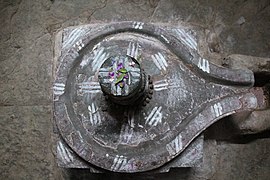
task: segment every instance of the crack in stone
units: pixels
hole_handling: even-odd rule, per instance
[[[160,0],[154,8],[154,9],[152,13],[149,17],[150,19],[150,21],[151,23],[156,12],[160,5],[161,0]]]
[[[97,7],[93,9],[92,10],[92,11],[88,17],[87,18],[88,21],[91,21],[92,17],[94,14],[95,13],[99,10],[100,10],[106,7],[107,5],[107,0],[106,0],[100,4],[102,4],[102,5]]]

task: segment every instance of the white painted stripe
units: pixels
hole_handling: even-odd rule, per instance
[[[182,41],[188,46],[193,49],[197,49],[197,44],[190,35],[183,30],[182,29],[178,29],[177,31],[179,34]]]
[[[80,142],[83,142],[83,138],[80,131],[76,131],[80,138]]]
[[[170,155],[174,155],[178,153],[183,147],[182,141],[182,137],[180,133],[176,138],[166,145],[166,148]]]
[[[102,91],[100,90],[82,90],[83,93],[88,93],[93,94],[100,93]]]
[[[64,92],[65,88],[65,84],[61,83],[55,83],[53,87],[53,91],[54,95],[62,95]]]
[[[63,142],[59,142],[58,145],[57,149],[59,150],[60,155],[63,159],[64,160],[68,163],[72,162],[73,160],[73,158],[71,154],[68,149],[66,149],[62,143]]]
[[[164,69],[162,70],[166,71],[166,67],[168,67],[168,64],[164,56],[165,55],[162,55],[159,51],[158,54],[152,55],[151,57],[156,66],[161,70]]]
[[[151,55],[151,57],[154,63],[158,68],[159,69],[161,70],[163,68],[159,65],[158,61],[157,61],[155,56],[153,55]]]
[[[159,91],[168,89],[169,84],[167,80],[165,79],[166,80],[162,80],[154,82],[154,89],[155,91]]]
[[[173,147],[169,144],[168,145],[167,143],[166,148],[170,155],[173,155],[174,153]]]
[[[70,159],[68,158],[64,149],[62,149],[60,143],[58,143],[57,148],[57,152],[60,157],[64,163],[69,163],[70,161]]]
[[[163,62],[161,58],[158,54],[155,54],[155,57],[157,61],[163,70],[166,71],[166,67],[163,63]]]
[[[65,87],[65,84],[61,83],[56,83],[53,85],[60,87]]]
[[[135,111],[131,110],[129,110],[128,113],[128,123],[130,126],[130,127],[134,128],[135,126],[134,122],[135,118],[134,115]]]
[[[191,45],[193,44],[190,44],[186,39],[188,38],[186,36],[181,29],[177,29],[176,31],[179,36],[179,37],[183,43],[193,49],[195,48]]]
[[[163,63],[165,67],[168,67],[168,65],[167,61],[166,61],[164,56],[159,52],[158,51],[158,55],[162,63],[162,65]]]
[[[198,66],[201,70],[205,72],[210,73],[210,70],[209,61],[205,59],[201,58],[199,58]]]
[[[87,82],[78,83],[78,88],[80,92],[85,93],[97,93],[101,92],[101,88],[99,82],[93,82],[89,81],[91,82],[85,81]]]
[[[129,46],[128,46],[126,55],[129,55],[130,57],[131,51],[132,46],[131,48],[132,45],[132,42],[129,42]]]
[[[104,47],[101,47],[95,51],[94,54],[94,56],[95,54],[94,59],[92,63],[92,66],[97,63],[98,60],[103,53],[104,51]]]
[[[116,155],[115,159],[114,157],[113,165],[111,167],[112,171],[115,171],[123,169],[124,167],[127,163],[127,158],[121,155],[122,156]]]
[[[101,123],[101,117],[99,112],[95,104],[93,102],[92,104],[88,106],[89,116],[89,118],[91,125],[100,125]]]
[[[136,47],[134,54],[134,58],[137,59],[138,58],[139,48],[139,44],[137,42]]]
[[[64,49],[69,48],[69,46],[73,45],[75,42],[80,36],[80,34],[82,34],[87,30],[85,29],[81,27],[79,28],[75,28],[77,29],[72,30],[66,39],[68,40],[63,42],[63,47]]]
[[[116,95],[117,93],[117,86],[113,84],[111,86],[111,91],[113,95]]]
[[[127,84],[130,85],[131,85],[131,78],[128,78],[128,80]],[[132,75],[130,74],[132,73],[128,72],[129,77]],[[133,77],[135,77],[134,75]]]
[[[133,28],[138,29],[143,29],[143,27],[144,23],[140,22],[133,22]]]
[[[161,84],[155,84],[154,86],[155,88],[162,87],[168,87],[170,85],[168,83],[165,83]]]
[[[107,79],[103,78],[103,82],[106,83],[110,83],[111,84],[114,80],[115,79],[109,78],[105,78]]]
[[[91,125],[94,125],[94,120],[93,119],[91,106],[88,106],[89,114],[89,118]]]
[[[162,113],[161,111],[162,107],[160,106],[161,107],[156,108],[158,107],[154,107],[153,109],[146,119],[146,120],[145,124],[149,124],[151,126],[156,126],[157,124],[162,122]]]
[[[121,95],[122,93],[122,88],[121,88],[118,86],[116,86],[116,91],[117,95]]]
[[[109,56],[109,54],[107,53],[103,53],[103,55],[102,53],[100,57],[96,59],[96,63],[94,65],[92,62],[93,71],[95,71],[99,69],[104,62]]]
[[[129,85],[130,85],[130,83],[127,83],[130,82],[130,80],[131,78],[128,78],[128,80],[127,79],[124,79],[124,83],[127,84],[124,86],[124,91],[127,94],[129,93]],[[127,82],[127,81],[129,81]]]
[[[88,85],[86,86],[90,85],[88,86],[95,85],[93,86],[98,85],[99,85],[99,82],[92,81],[88,82],[89,81],[86,82],[78,83],[78,85]]]
[[[149,115],[147,116],[145,124],[146,123],[148,123],[148,122],[154,114],[158,108],[159,107],[154,107]]]
[[[85,46],[83,42],[82,43],[82,39],[80,39],[80,40],[76,42],[73,46],[75,49],[76,47],[78,52],[79,51]]]
[[[130,42],[129,41],[129,45],[127,51],[127,55],[136,59],[138,58],[139,48],[139,44],[138,43]]]
[[[176,153],[180,151],[182,147],[182,141],[181,143],[182,139],[181,135],[180,135],[176,137],[175,142],[175,149]]]
[[[140,77],[141,76],[140,72],[132,72],[130,71],[131,76],[135,78],[136,77]]]
[[[166,90],[169,88],[167,87],[160,87],[162,88],[157,88],[153,90],[158,91]]]
[[[95,116],[96,110],[93,102],[91,105],[91,109],[90,113],[91,111],[91,115],[93,119],[93,125],[97,124],[97,121]]]
[[[80,64],[81,68],[82,68],[89,64],[89,63],[91,59],[92,58],[87,56],[86,58],[82,60]]]
[[[212,111],[215,115],[215,117],[218,117],[222,115],[223,113],[223,109],[221,104],[219,103],[216,104],[215,103],[213,107],[212,105]]]
[[[79,53],[77,52],[72,51],[74,52],[72,53],[70,53],[67,55],[74,59],[76,59],[79,55]]]
[[[87,85],[89,86],[85,85],[81,85],[80,87],[79,85],[79,89],[83,91],[86,90],[99,90],[102,88],[98,85]]]
[[[136,72],[140,72],[141,71],[140,68],[134,67],[129,66],[129,68],[128,66],[129,71]]]
[[[99,75],[101,75],[103,77],[109,77],[109,71],[107,72],[103,72],[99,71]]]
[[[156,84],[167,82],[168,82],[167,79],[162,79],[164,80],[160,80],[153,82]]]
[[[108,53],[104,52],[105,48],[104,47],[101,47],[93,53],[95,54],[94,57],[94,58],[92,62],[92,67],[93,71],[96,71],[103,63],[108,57],[109,55]]]
[[[160,36],[165,40],[166,43],[170,43],[168,39],[163,35]]]
[[[131,54],[132,57],[135,57],[135,49],[136,47],[134,43],[132,43],[132,47]]]
[[[119,156],[117,154],[115,158],[114,157],[113,165],[111,167],[112,170],[115,170],[115,167],[119,160]]]
[[[52,88],[56,91],[62,91],[66,88],[64,87],[54,87]]]
[[[148,123],[150,126],[156,126],[157,124],[162,122],[162,115],[161,111],[162,107],[160,106],[155,113]]]
[[[133,128],[130,128],[128,124],[124,124],[126,125],[122,125],[120,133],[120,143],[123,144],[127,144],[131,143],[132,138],[134,130]]]
[[[197,49],[197,43],[193,37],[182,29],[176,29],[176,33],[180,36],[179,37],[184,44],[188,46],[192,49],[198,50]]]
[[[102,72],[106,72],[106,73],[110,72],[109,68],[100,68],[99,71]]]

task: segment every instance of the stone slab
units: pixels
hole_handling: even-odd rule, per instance
[[[53,153],[51,132],[52,134],[51,109],[49,106],[10,106],[6,107],[0,107],[0,147],[1,160],[0,163],[0,179],[57,179],[61,177],[60,169],[56,169],[56,162]]]
[[[269,138],[265,139],[259,139],[254,141],[247,144],[231,144],[224,142],[220,142],[217,147],[218,151],[218,155],[216,167],[218,170],[213,177],[213,179],[226,179],[237,180],[242,179],[249,180],[256,179],[265,180],[269,179],[270,175],[270,142]]]

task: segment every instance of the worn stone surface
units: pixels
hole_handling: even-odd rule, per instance
[[[218,170],[213,177],[213,179],[227,179],[236,180],[243,179],[248,180],[254,179],[265,180],[269,179],[270,159],[269,153],[270,149],[269,142],[269,138],[267,139],[259,139],[254,141],[247,144],[230,144],[222,142],[218,144],[217,148],[218,154],[216,168],[220,170]]]
[[[64,27],[102,21],[133,20],[171,23],[176,24],[190,23],[201,27],[205,35],[201,41],[206,41],[209,48],[202,48],[204,56],[213,57],[220,59],[230,54],[240,54],[266,57],[270,58],[270,30],[270,11],[269,0],[258,1],[254,0],[247,1],[243,0],[222,1],[212,0],[208,1],[184,0],[179,1],[153,0],[126,1],[122,0],[93,1],[81,0],[75,2],[71,0],[40,0],[36,1],[26,0],[15,0],[11,1],[4,0],[0,2],[0,88],[0,117],[1,129],[0,150],[1,154],[0,179],[87,179],[86,171],[68,171],[55,167],[54,161],[51,137],[51,93],[53,58],[53,49],[55,33]],[[232,144],[228,142],[221,145],[218,151],[219,164],[215,164],[215,169],[208,168],[210,172],[216,175],[212,177],[204,175],[192,176],[198,173],[190,169],[173,170],[170,174],[149,177],[145,179],[177,179],[189,177],[193,179],[266,179],[270,176],[269,165],[269,140],[258,140],[247,144]],[[120,179],[118,175],[91,175],[92,179]],[[230,127],[226,130],[227,126],[218,126],[220,131],[230,136]],[[206,151],[210,157],[211,151]]]
[[[51,108],[50,106],[9,106],[3,107],[0,107],[0,123],[1,129],[0,134],[1,138],[0,145],[0,152],[1,156],[0,167],[0,177],[7,179],[57,179],[62,177],[61,170],[56,168],[56,165],[51,142],[52,127]]]
[[[270,58],[266,58],[236,54],[232,54],[227,57],[223,60],[223,65],[236,69],[236,68],[243,69],[247,69],[252,70],[255,74],[255,85],[258,86],[263,86],[270,83],[270,77],[269,79],[270,69]],[[270,109],[266,109],[266,110],[250,112],[246,112],[233,115],[231,118],[232,121],[241,134],[253,134],[261,132],[270,129],[270,121],[269,117],[270,113]]]
[[[269,120],[270,115],[270,111],[268,110],[264,110],[262,111],[246,112],[245,114],[241,114],[240,117],[236,115],[231,117],[232,120],[235,125],[241,134],[255,134],[260,132],[265,131],[270,129],[270,118]]]
[[[234,54],[230,55],[223,60],[224,65],[228,66],[230,68],[249,69],[256,73],[265,72],[269,72],[270,70],[270,58],[265,58],[252,56],[248,56],[239,54]]]

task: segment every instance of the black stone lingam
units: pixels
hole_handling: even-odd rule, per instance
[[[115,56],[107,59],[105,61],[102,65],[99,71],[99,82],[102,90],[106,97],[115,103],[121,105],[133,105],[138,103],[143,102],[144,98],[146,83],[146,77],[137,60],[129,56]]]

